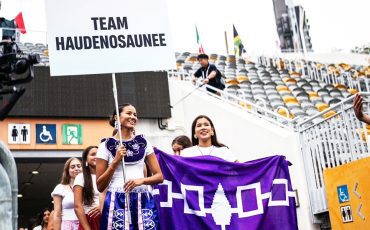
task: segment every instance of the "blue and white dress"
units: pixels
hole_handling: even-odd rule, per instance
[[[129,194],[129,208],[128,210],[123,187],[124,185],[123,168],[121,163],[116,169],[112,177],[105,200],[102,215],[100,227],[101,230],[109,230],[113,229],[122,230],[150,230],[159,229],[159,214],[154,200],[146,185],[139,186],[133,189]],[[126,176],[126,180],[144,178],[145,157],[150,154],[154,154],[153,148],[143,135],[138,135],[129,140],[123,140],[123,144],[127,150],[127,154],[124,158],[125,162]],[[110,138],[103,139],[98,149],[97,158],[99,158],[107,161],[110,166],[116,154],[116,150],[119,146],[119,140],[110,137]],[[131,216],[131,225],[127,218],[129,209]]]

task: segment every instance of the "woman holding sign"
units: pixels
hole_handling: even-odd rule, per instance
[[[142,135],[134,135],[134,129],[138,120],[135,107],[129,104],[120,105],[118,117],[115,110],[110,121],[110,125],[121,130],[123,140],[120,146],[119,134],[112,137],[105,138],[99,146],[97,156],[96,174],[98,191],[102,192],[107,189],[107,192],[102,213],[100,229],[146,229],[151,226],[151,229],[159,229],[159,218],[154,199],[148,189],[148,185],[160,184],[164,179],[152,147],[148,140]],[[153,175],[149,177],[144,177],[144,173],[145,162],[148,166]],[[117,119],[120,119],[121,127],[118,127]],[[122,160],[124,158],[125,167],[123,167]]]

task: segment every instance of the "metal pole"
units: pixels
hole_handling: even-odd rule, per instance
[[[121,148],[122,144],[122,138],[121,123],[119,117],[120,112],[119,114],[118,98],[116,80],[115,73],[112,73],[113,92],[114,99],[115,103],[116,115],[116,119],[119,129],[118,127],[119,141],[119,145]],[[125,197],[128,210],[127,213],[127,218],[130,225],[131,223],[130,204],[129,194],[130,193],[125,192]],[[124,158],[122,158],[122,163],[123,173],[124,185],[126,182],[126,171]]]
[[[229,49],[228,45],[227,34],[226,29],[224,33],[225,38],[226,52],[228,56],[229,54]]]

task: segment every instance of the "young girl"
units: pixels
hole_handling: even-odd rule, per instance
[[[83,164],[82,174],[80,173],[75,179],[73,188],[74,192],[74,205],[75,211],[80,223],[79,230],[99,230],[100,219],[101,215],[99,207],[99,191],[97,190],[96,179],[95,170],[96,172],[96,155],[98,147],[96,146],[89,146],[83,151],[82,156],[82,166]]]
[[[192,146],[191,141],[187,136],[182,135],[175,138],[172,142],[172,149],[174,154],[176,155],[180,155],[181,151],[184,149],[188,148]]]
[[[152,196],[148,190],[147,185],[153,185],[163,182],[163,176],[152,147],[148,140],[142,135],[133,135],[137,120],[136,108],[129,104],[120,105],[118,117],[115,110],[110,121],[111,126],[121,129],[123,141],[121,147],[118,133],[113,137],[104,138],[98,149],[96,171],[98,191],[103,192],[106,188],[108,189],[103,208],[100,229],[159,229],[159,218],[155,203]],[[146,162],[152,174],[150,177],[144,177],[144,168]],[[118,127],[116,119],[120,119],[121,127]],[[123,172],[122,158],[125,163],[125,172]],[[125,178],[122,174],[125,173]]]
[[[186,157],[202,156],[207,155],[213,156],[224,159],[226,161],[237,162],[236,158],[230,150],[224,145],[217,140],[216,130],[215,129],[213,123],[210,118],[204,115],[199,115],[201,116],[196,117],[192,124],[192,141],[193,147],[187,148],[181,152],[181,156]]]
[[[79,159],[75,158],[71,158],[66,161],[63,172],[60,184],[57,185],[51,195],[53,198],[54,204],[53,227],[54,230],[77,230],[79,225],[78,219],[74,211],[74,194],[72,188],[75,178],[81,171],[81,163]]]

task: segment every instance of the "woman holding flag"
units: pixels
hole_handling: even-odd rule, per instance
[[[181,156],[185,157],[206,156],[206,155],[210,156],[214,156],[230,162],[237,162],[237,159],[231,151],[223,144],[218,141],[215,128],[213,123],[211,119],[204,115],[200,115],[193,120],[192,127],[192,141],[193,147],[187,148],[182,151]]]
[[[148,190],[148,185],[153,185],[163,182],[163,177],[159,165],[152,146],[146,138],[142,135],[135,135],[134,130],[138,119],[135,107],[129,104],[125,104],[119,107],[117,116],[116,111],[114,111],[109,124],[122,132],[122,141],[120,144],[119,132],[114,136],[103,139],[98,149],[96,171],[98,191],[102,192],[107,189],[107,192],[102,213],[100,229],[159,229],[159,217],[155,202],[151,194]],[[144,173],[145,162],[153,174],[149,177],[144,177]]]

